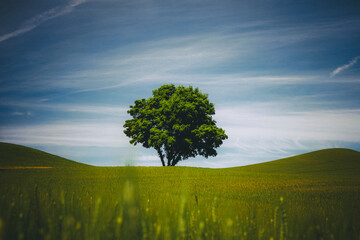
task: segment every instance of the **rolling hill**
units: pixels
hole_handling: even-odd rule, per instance
[[[251,165],[231,168],[228,169],[243,172],[274,173],[280,173],[289,174],[293,173],[298,174],[315,173],[329,173],[354,174],[359,174],[360,170],[360,152],[348,149],[336,148],[332,149],[328,149],[320,150],[295,156],[273,161]],[[67,167],[90,166],[54,155],[35,149],[19,145],[7,143],[0,143],[0,168],[17,167]]]
[[[0,168],[26,167],[68,167],[87,166],[87,165],[70,160],[54,155],[35,149],[19,145],[7,143],[0,143]]]
[[[360,171],[360,152],[350,149],[334,148],[332,149],[328,149],[320,150],[295,156],[273,161],[257,164],[234,168],[235,169],[243,171],[265,173],[294,173],[298,174],[315,173],[330,173],[355,174],[359,175]]]

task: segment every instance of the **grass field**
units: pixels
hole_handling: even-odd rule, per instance
[[[258,239],[360,239],[360,152],[344,149],[328,149],[276,161],[244,167],[221,169],[208,169],[185,167],[91,167],[28,148],[1,143],[0,150],[0,240],[17,239]],[[34,168],[38,166],[44,166],[53,168]],[[23,166],[33,168],[15,168]]]

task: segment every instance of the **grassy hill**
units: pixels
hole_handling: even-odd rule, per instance
[[[0,168],[17,167],[65,167],[88,166],[83,164],[73,161],[54,155],[35,149],[19,145],[7,143],[0,143]]]
[[[334,173],[339,174],[355,174],[359,175],[360,169],[360,152],[348,149],[338,148],[326,149],[295,156],[273,161],[257,164],[234,168],[232,169],[249,172],[270,173],[285,173],[308,174],[316,174],[325,173],[330,174]]]
[[[246,166],[230,168],[232,170],[244,172],[273,173],[294,173],[298,174],[311,173],[331,173],[358,174],[360,167],[360,152],[348,149],[338,148],[326,149],[303,154],[278,160]],[[36,149],[14,144],[0,142],[0,167],[66,167],[87,166],[87,165],[70,160],[48,153]]]

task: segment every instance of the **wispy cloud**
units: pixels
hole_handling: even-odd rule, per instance
[[[106,105],[91,105],[85,104],[87,105],[75,104],[58,104],[50,103],[28,102],[2,101],[0,101],[0,105],[4,106],[35,110],[45,111],[68,112],[79,113],[98,114],[102,116],[107,115],[119,117],[124,117],[127,113],[127,108],[122,106]],[[31,111],[19,112],[17,111],[12,113],[12,115],[31,115]]]
[[[4,126],[0,127],[1,136],[0,137],[0,141],[8,142],[27,145],[31,144],[49,146],[49,145],[68,146],[85,146],[89,147],[93,146],[100,147],[119,147],[128,145],[128,141],[122,131],[123,131],[122,124],[118,123],[118,124],[110,122],[96,122],[86,121],[76,122],[72,121],[70,122],[63,122],[46,124],[18,126],[15,127],[11,126]]]
[[[279,74],[261,71],[252,72],[248,70],[263,64],[263,58],[267,61],[276,62],[279,52],[292,45],[315,38],[321,38],[340,29],[342,25],[331,26],[317,25],[310,29],[302,27],[265,28],[257,30],[246,31],[226,30],[218,30],[214,32],[192,34],[178,37],[173,37],[149,41],[144,41],[113,49],[106,54],[100,54],[87,60],[90,67],[76,71],[62,73],[57,77],[58,81],[40,85],[59,88],[71,88],[83,92],[117,88],[142,83],[161,83],[170,81],[183,84],[186,80],[190,83],[206,83],[210,79],[214,79],[212,84],[228,82],[236,83],[240,82],[255,83],[260,81],[266,84],[278,83],[289,84],[304,82],[309,83],[324,81],[316,76],[291,76],[283,71]],[[234,64],[238,66],[225,72],[216,70]]]
[[[287,27],[267,28],[265,22],[262,28],[240,31],[236,28],[178,36],[165,37],[160,39],[152,40],[145,38],[142,41],[125,45],[86,55],[71,53],[67,55],[72,64],[65,61],[57,61],[42,65],[41,74],[35,74],[30,79],[26,76],[27,81],[21,84],[10,83],[3,87],[0,91],[27,91],[55,89],[65,89],[77,92],[85,92],[119,88],[141,84],[161,84],[169,81],[182,84],[205,84],[213,79],[211,84],[236,83],[244,82],[251,83],[262,82],[266,84],[279,83],[286,84],[324,82],[324,78],[320,79],[306,74],[302,76],[296,76],[288,71],[267,71],[269,63],[274,63],[284,61],[278,57],[285,48],[315,38],[320,38],[338,31],[345,25],[316,25],[311,28],[299,27]],[[86,66],[78,68],[72,65],[78,62],[86,62]],[[61,49],[63,43],[59,43],[56,49]],[[265,63],[265,70],[259,69]]]
[[[108,54],[101,54],[87,58],[88,68],[73,70],[62,72],[55,76],[48,76],[44,79],[35,79],[30,83],[33,90],[36,82],[41,82],[35,87],[60,88],[72,89],[78,92],[84,92],[118,88],[143,83],[159,84],[170,81],[183,84],[206,83],[222,85],[225,81],[230,84],[243,82],[252,83],[261,82],[267,84],[290,84],[302,82],[314,82],[314,76],[288,76],[284,73],[280,76],[275,74],[267,75],[261,72],[252,73],[247,70],[246,66],[257,61],[267,55],[272,58],[271,50],[290,43],[285,43],[286,34],[282,31],[271,32],[271,33],[259,31],[250,33],[228,33],[220,32],[209,34],[200,34],[189,36],[169,38],[155,41],[143,42],[111,50]],[[241,67],[235,71],[217,72],[215,71],[223,66],[234,64],[234,62]],[[269,40],[266,36],[269,34],[283,37]],[[288,36],[292,42],[297,38]]]
[[[71,0],[67,5],[59,7],[56,7],[42,13],[30,19],[23,24],[23,26],[16,30],[12,32],[0,36],[0,42],[2,42],[8,39],[12,38],[30,31],[47,21],[65,14],[69,13],[74,10],[75,7],[87,1],[88,0]]]
[[[224,147],[235,149],[242,155],[251,156],[255,154],[259,156],[273,154],[288,156],[292,150],[300,150],[304,152],[329,147],[334,147],[334,143],[352,143],[360,142],[360,129],[357,124],[360,120],[360,109],[317,110],[307,111],[296,111],[286,110],[281,103],[275,103],[272,105],[266,103],[262,104],[252,104],[245,106],[239,106],[228,108],[219,108],[215,117],[219,125],[225,129],[230,138],[224,143]]]
[[[360,58],[360,56],[358,56],[356,57],[349,62],[349,63],[344,65],[337,68],[332,72],[330,76],[333,77],[343,71],[351,67],[357,63],[357,62]]]
[[[23,115],[31,116],[32,114],[30,111],[22,112],[15,111],[17,112],[12,112],[11,115],[16,116],[25,116]]]

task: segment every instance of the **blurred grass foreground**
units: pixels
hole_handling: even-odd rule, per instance
[[[45,168],[28,167],[16,168],[1,158],[0,177],[0,240],[17,239],[169,239],[338,239],[360,239],[360,163],[359,152],[345,149],[332,149],[315,152],[286,159],[244,167],[223,169],[209,169],[185,167],[96,167],[75,164]]]

